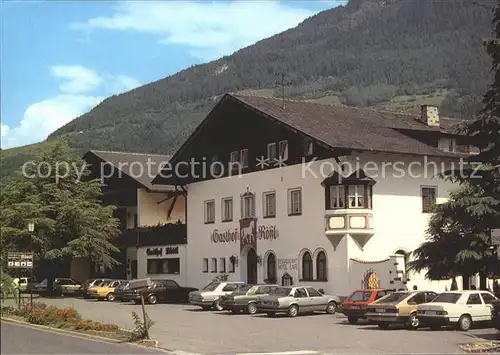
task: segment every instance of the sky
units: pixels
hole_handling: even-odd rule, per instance
[[[175,1],[125,1],[119,2],[97,1],[27,1],[2,0],[0,4],[1,24],[1,147],[4,149],[42,141],[53,131],[86,112],[106,98],[173,74],[192,65],[208,62],[295,26],[316,13],[346,3],[340,0],[278,1]]]

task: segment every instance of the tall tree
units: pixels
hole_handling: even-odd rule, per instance
[[[487,268],[493,256],[490,244],[491,229],[500,227],[500,2],[497,2],[493,21],[495,37],[484,43],[493,63],[494,80],[483,99],[484,107],[475,119],[464,123],[462,131],[469,139],[471,144],[481,149],[479,155],[471,157],[469,161],[479,164],[479,170],[455,171],[448,178],[462,185],[457,192],[450,194],[450,199],[445,203],[436,207],[435,213],[430,220],[426,242],[414,251],[414,258],[409,267],[417,271],[427,270],[426,278],[437,279],[447,275],[453,277],[458,274],[464,275],[464,289],[468,289],[468,277],[478,272],[481,276],[481,289],[486,287]]]
[[[0,224],[2,228],[1,245],[3,251],[15,249],[20,251],[31,250],[35,252],[35,260],[40,262],[49,261],[49,264],[56,265],[62,261],[77,257],[86,257],[109,268],[118,263],[111,255],[118,250],[111,242],[119,233],[118,220],[113,217],[114,206],[104,206],[101,202],[101,186],[98,180],[89,181],[84,178],[90,173],[84,161],[72,155],[64,142],[59,142],[49,151],[43,154],[37,159],[24,165],[12,180],[2,189],[1,198]],[[31,234],[27,229],[28,222],[35,222],[35,231]]]

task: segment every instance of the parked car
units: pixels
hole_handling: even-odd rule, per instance
[[[404,324],[410,329],[417,329],[419,326],[419,319],[417,316],[417,305],[429,302],[437,296],[436,292],[428,291],[399,291],[388,295],[374,302],[367,306],[366,317],[369,321],[375,323],[382,329],[388,329],[391,324]]]
[[[351,324],[356,324],[359,319],[366,319],[366,314],[367,306],[377,300],[393,292],[392,290],[382,289],[364,289],[360,290],[357,290],[350,294],[344,301],[339,309],[339,312],[347,316],[348,322]]]
[[[115,301],[119,301],[122,302],[124,301],[123,296],[129,286],[129,281],[127,281],[122,283],[116,287],[114,292],[115,294]]]
[[[128,288],[124,290],[122,297],[124,301],[132,301],[139,303],[140,301],[141,291],[146,302],[150,304],[156,304],[159,302],[187,302],[189,299],[189,293],[198,290],[195,288],[183,287],[173,280],[166,279],[168,280],[152,280],[152,286],[145,290],[132,290]]]
[[[258,312],[257,303],[262,297],[270,294],[275,289],[279,287],[278,285],[264,284],[243,287],[229,295],[221,296],[220,300],[220,304],[223,309],[235,313],[239,313],[243,311],[249,314],[254,314]]]
[[[287,313],[289,317],[294,317],[302,313],[311,313],[317,311],[323,311],[329,314],[334,314],[338,306],[341,303],[339,297],[323,294],[314,288],[309,286],[302,286],[298,287],[279,287],[273,290],[270,295],[262,297],[258,305],[258,311],[267,313],[268,317],[272,317],[279,313]]]
[[[212,308],[218,311],[222,311],[223,309],[220,303],[220,297],[227,295],[233,292],[238,291],[247,287],[246,283],[238,281],[239,282],[228,282],[214,281],[209,284],[199,291],[194,291],[189,293],[189,302],[194,305],[200,306],[203,310],[208,310]]]
[[[99,300],[103,300],[105,299],[109,301],[114,301],[115,297],[115,287],[119,286],[122,283],[127,281],[123,280],[110,280],[99,284],[88,289],[87,293],[88,297]]]
[[[56,295],[56,296],[65,295],[78,295],[80,291],[81,285],[77,282],[70,278],[56,278],[53,283],[53,290],[47,290],[48,280],[46,279],[37,284],[33,286],[33,293],[37,293],[41,296]]]
[[[101,284],[107,281],[111,281],[113,279],[99,278],[95,278],[93,279],[89,279],[87,280],[81,285],[80,290],[80,295],[84,297],[85,298],[89,298],[88,292],[89,288],[100,285]]]
[[[440,294],[430,302],[422,304],[417,306],[418,317],[421,322],[431,327],[431,329],[438,329],[442,326],[451,325],[457,326],[461,331],[468,331],[474,323],[491,323],[493,311],[493,303],[498,300],[492,293],[485,291],[469,290],[471,291],[451,291]]]

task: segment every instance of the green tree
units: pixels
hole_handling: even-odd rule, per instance
[[[1,198],[0,224],[2,228],[1,241],[2,252],[5,253],[9,250],[31,250],[35,252],[35,261],[53,271],[58,266],[74,257],[89,257],[92,262],[102,264],[109,269],[118,263],[111,255],[119,250],[112,244],[112,240],[119,234],[119,221],[113,217],[115,206],[103,206],[101,202],[102,191],[99,180],[88,179],[89,171],[84,161],[70,154],[66,143],[60,141],[49,151],[41,154],[39,158],[24,165],[12,180],[2,189]],[[36,224],[34,233],[27,232],[28,221]],[[49,277],[55,276],[52,272],[47,271]]]
[[[452,181],[460,183],[461,187],[457,192],[450,194],[450,199],[445,203],[436,207],[435,213],[430,220],[426,241],[413,252],[414,259],[409,266],[416,271],[427,270],[426,278],[433,279],[460,274],[464,276],[464,289],[468,289],[468,277],[478,272],[481,277],[481,288],[485,289],[488,264],[492,261],[492,252],[490,248],[491,229],[500,227],[500,2],[495,9],[493,22],[496,37],[486,42],[485,47],[493,62],[494,81],[483,98],[484,107],[475,119],[464,124],[461,130],[469,139],[471,144],[481,149],[479,155],[471,157],[470,161],[478,164],[479,172],[474,169],[466,171],[455,171],[447,177]]]

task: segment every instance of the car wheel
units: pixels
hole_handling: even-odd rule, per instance
[[[349,324],[356,324],[358,320],[358,318],[357,317],[349,316],[347,317],[348,319]]]
[[[274,312],[267,312],[267,316],[270,317],[275,317],[276,313]]]
[[[326,311],[327,314],[334,314],[336,313],[337,305],[336,303],[332,301],[327,304]]]
[[[459,320],[458,323],[458,328],[463,331],[467,331],[471,328],[472,324],[472,321],[470,316],[468,315],[462,315]]]
[[[156,304],[158,303],[158,299],[156,295],[149,295],[147,299],[149,304]]]
[[[251,303],[247,305],[247,313],[252,315],[257,313],[257,307],[255,303]]]
[[[222,311],[223,309],[224,308],[220,305],[220,301],[219,300],[215,300],[217,301],[214,301],[213,306],[214,310],[218,311]]]
[[[408,326],[408,328],[413,330],[418,329],[419,325],[419,320],[416,313],[411,313],[413,314],[410,314],[407,326]]]
[[[383,322],[384,323],[379,323],[378,326],[380,329],[384,329],[385,330],[389,328],[389,323]]]
[[[288,309],[288,316],[292,317],[296,317],[298,314],[299,309],[297,305],[291,305]]]
[[[109,301],[113,301],[115,300],[115,296],[114,293],[109,293],[106,297],[107,300]]]

